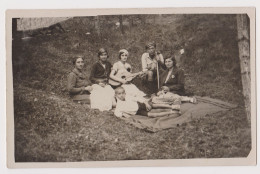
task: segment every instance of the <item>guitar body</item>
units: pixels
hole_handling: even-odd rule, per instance
[[[120,78],[123,79],[131,81],[132,79],[138,75],[142,74],[143,73],[142,71],[137,73],[131,73],[127,71],[122,71],[124,72],[118,72],[115,76]],[[110,85],[115,86],[119,86],[123,83],[121,83],[110,78],[108,82]]]

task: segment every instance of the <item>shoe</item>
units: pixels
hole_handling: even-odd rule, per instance
[[[172,110],[180,110],[180,105],[172,105]]]
[[[195,97],[193,97],[191,101],[191,103],[196,104],[198,103],[197,98]]]

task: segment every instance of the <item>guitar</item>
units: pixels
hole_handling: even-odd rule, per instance
[[[120,78],[123,79],[124,79],[129,82],[133,80],[133,79],[139,75],[141,75],[145,73],[142,71],[135,73],[131,73],[127,71],[122,71],[124,72],[118,72],[115,76]],[[110,78],[108,82],[110,85],[117,86],[121,85],[122,83],[117,81]]]

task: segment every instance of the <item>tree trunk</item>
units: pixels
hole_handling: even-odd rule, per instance
[[[100,40],[101,36],[100,27],[99,16],[95,16],[94,18],[95,24],[95,29]]]
[[[123,16],[121,14],[119,17],[120,29],[122,34],[124,34],[123,20]]]
[[[248,121],[250,124],[251,118],[251,86],[250,67],[250,46],[249,23],[249,19],[247,15],[245,14],[238,14],[237,17],[237,22],[238,40],[239,56],[240,60],[241,74],[243,88],[243,92],[245,104],[246,112]]]
[[[134,25],[134,15],[131,15],[130,18],[130,26],[133,27]]]
[[[18,18],[12,18],[12,37],[13,39],[17,39],[17,22]]]
[[[144,15],[140,15],[141,23],[143,25],[147,24],[146,23],[146,16]]]

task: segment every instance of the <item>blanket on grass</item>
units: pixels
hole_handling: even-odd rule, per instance
[[[219,112],[227,111],[236,107],[238,107],[236,105],[225,102],[220,100],[214,99],[207,97],[196,97],[198,101],[198,103],[197,104],[187,103],[183,103],[181,106],[181,115],[177,117],[176,118],[176,114],[167,116],[153,118],[145,116],[137,115],[131,116],[133,117],[127,118],[121,117],[125,122],[130,124],[138,128],[147,130],[153,132],[155,132],[166,129],[173,128],[180,125],[205,116]]]

